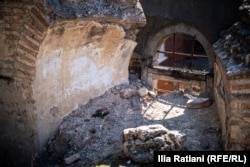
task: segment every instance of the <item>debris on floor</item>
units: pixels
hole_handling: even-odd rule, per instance
[[[92,166],[103,164],[107,165],[138,166],[145,163],[150,162],[145,159],[138,160],[134,157],[124,153],[124,132],[128,129],[159,124],[166,129],[168,133],[176,131],[185,134],[185,145],[176,147],[176,149],[180,147],[186,150],[195,150],[199,151],[206,150],[222,150],[220,130],[217,130],[220,126],[218,115],[215,104],[202,109],[197,109],[187,108],[186,104],[189,99],[183,92],[177,91],[158,96],[152,97],[148,96],[150,89],[139,80],[127,84],[123,84],[115,86],[99,97],[92,99],[85,105],[81,105],[65,118],[58,128],[57,132],[48,143],[44,159],[40,160],[44,167],[65,166],[75,167]],[[146,100],[137,93],[142,88],[148,89],[146,96],[151,97]],[[152,140],[160,140],[161,135]],[[141,137],[147,135],[142,133]],[[170,149],[174,146],[170,144]],[[131,152],[130,148],[127,152]]]

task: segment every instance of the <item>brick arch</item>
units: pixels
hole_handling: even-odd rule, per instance
[[[148,56],[153,58],[154,60],[155,58],[156,52],[163,42],[168,36],[169,35],[175,33],[184,33],[188,35],[195,36],[195,37],[197,40],[203,47],[209,60],[209,66],[212,70],[213,68],[213,64],[215,60],[215,55],[212,46],[204,34],[203,35],[200,31],[193,27],[183,23],[179,23],[179,24],[168,26],[159,31],[150,38],[147,43],[145,52],[147,55]]]
[[[3,17],[0,23],[0,42],[1,46],[0,49],[3,51],[0,57],[2,62],[0,65],[0,78],[5,80],[14,81],[23,81],[31,83],[34,78],[36,57],[38,53],[41,44],[45,36],[47,30],[50,24],[46,18],[46,10],[43,1],[39,0],[23,0],[21,1],[5,1],[0,4],[0,13]]]
[[[35,76],[37,56],[40,46],[43,41],[50,24],[46,17],[46,9],[43,0],[27,0],[9,1],[5,0],[0,2],[0,48],[1,52],[0,57],[0,120],[1,124],[0,131],[1,135],[0,140],[0,155],[3,155],[4,159],[0,156],[0,163],[3,166],[30,166],[37,153],[37,128],[36,124],[37,116],[35,112],[35,107],[33,95],[32,84]]]

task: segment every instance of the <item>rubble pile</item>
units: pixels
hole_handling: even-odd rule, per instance
[[[134,162],[143,163],[153,163],[154,155],[154,151],[179,151],[183,149],[184,148],[184,144],[186,140],[186,135],[182,134],[177,131],[171,131],[167,129],[163,126],[159,124],[154,125],[142,126],[134,128],[129,128],[124,130],[123,133],[123,139],[124,137],[123,146],[123,150],[126,155],[131,158]]]
[[[222,63],[226,70],[227,74],[234,74],[248,72],[250,71],[250,46],[249,48],[250,42],[250,29],[249,20],[250,16],[249,11],[249,1],[245,0],[243,4],[240,8],[240,15],[242,20],[241,22],[237,22],[227,30],[223,31],[221,34],[221,38],[213,45],[217,54],[221,60]]]
[[[240,16],[242,21],[249,25],[250,23],[250,0],[244,0],[243,3],[239,8]]]
[[[162,150],[179,150],[183,149],[188,150],[220,150],[221,146],[219,141],[220,137],[219,125],[219,121],[215,113],[214,106],[203,109],[190,109],[184,108],[188,99],[182,92],[174,92],[160,96],[156,96],[150,89],[150,88],[139,80],[135,80],[129,84],[124,84],[118,85],[108,90],[101,96],[91,100],[86,105],[81,105],[64,119],[60,125],[55,135],[51,136],[46,149],[46,156],[41,160],[44,164],[40,166],[69,166],[73,167],[106,164],[110,165],[139,166],[146,163],[149,165],[152,160],[152,148]],[[138,138],[131,142],[130,132],[134,127],[138,133]],[[134,151],[145,152],[138,157],[134,154]],[[152,143],[147,139],[147,135],[152,136]],[[134,146],[140,150],[133,150],[131,143],[136,145]],[[162,131],[162,134],[157,134],[158,130]],[[213,129],[211,133],[207,132]],[[139,148],[138,144],[143,146]]]

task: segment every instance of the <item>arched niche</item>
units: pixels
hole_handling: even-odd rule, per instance
[[[146,47],[145,51],[146,59],[142,73],[142,78],[148,82],[156,91],[159,90],[159,84],[160,82],[164,84],[170,85],[170,90],[180,89],[179,88],[179,85],[183,85],[181,87],[189,87],[193,88],[198,86],[202,93],[209,93],[213,92],[213,66],[215,58],[214,50],[213,50],[212,46],[208,40],[205,35],[195,28],[189,25],[182,23],[174,25],[168,26],[159,31],[153,35],[151,37],[148,41]],[[189,36],[194,38],[202,47],[208,60],[208,64],[206,68],[205,73],[193,73],[193,71],[179,71],[175,68],[168,70],[170,68],[161,68],[157,62],[159,59],[159,51],[163,43],[168,39],[171,34],[177,34],[175,33],[185,34]]]
[[[182,33],[187,34],[191,36],[194,36],[196,39],[203,47],[209,60],[209,65],[210,69],[213,69],[214,55],[214,51],[212,47],[212,46],[208,40],[205,35],[203,35],[200,31],[193,27],[183,23],[179,23],[179,24],[168,26],[159,31],[151,37],[148,41],[146,45],[145,54],[148,56],[146,57],[150,57],[154,60],[153,61],[158,58],[154,56],[157,55],[157,51],[160,47],[163,42],[165,41],[168,36],[169,35],[175,33]]]

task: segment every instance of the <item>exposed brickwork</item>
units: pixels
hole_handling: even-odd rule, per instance
[[[0,76],[9,77],[15,80],[20,80],[32,81],[34,77],[35,69],[35,64],[36,56],[39,50],[40,45],[43,40],[45,33],[49,25],[48,21],[45,18],[45,9],[43,6],[42,1],[23,0],[21,1],[5,1],[0,4],[0,15],[4,21],[0,25],[4,39],[4,43],[7,49],[0,58],[3,63],[0,66]]]
[[[35,74],[35,67],[36,57],[46,32],[49,25],[45,18],[45,10],[42,0],[8,0],[0,2],[0,72],[0,93],[1,91],[0,101],[0,166],[30,166],[36,155],[37,149],[36,127],[35,123],[36,119],[32,88],[31,84]]]
[[[250,79],[249,75],[243,74],[239,74],[232,76],[228,75],[220,60],[221,59],[216,59],[215,72],[215,95],[217,103],[219,113],[222,124],[222,128],[223,138],[225,144],[224,146],[226,150],[250,150],[250,129],[249,131],[250,123],[250,88],[249,83]]]

